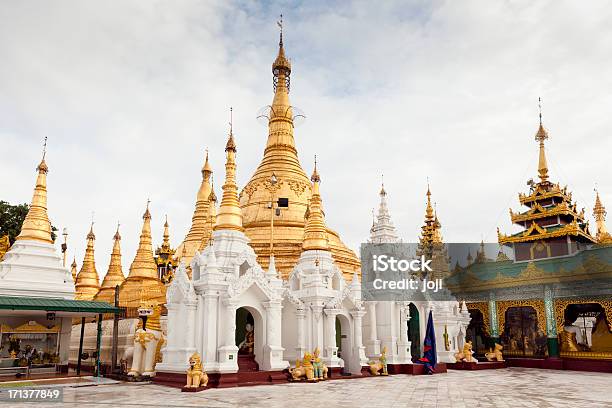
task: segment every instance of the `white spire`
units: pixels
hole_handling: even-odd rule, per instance
[[[387,205],[387,194],[383,183],[380,193],[380,203],[378,213],[371,229],[371,235],[369,241],[372,243],[398,243],[402,241],[398,236],[395,228],[391,219]]]

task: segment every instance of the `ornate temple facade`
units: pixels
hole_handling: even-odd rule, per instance
[[[269,117],[270,132],[263,161],[255,175],[239,196],[236,181],[236,144],[231,127],[226,146],[225,180],[221,202],[211,236],[193,256],[190,264],[191,278],[183,257],[167,293],[168,324],[166,345],[163,350],[163,361],[157,369],[165,373],[182,372],[190,355],[197,351],[202,355],[207,371],[214,373],[242,373],[245,367],[257,367],[261,370],[279,373],[307,352],[320,347],[323,360],[331,367],[341,367],[359,375],[366,362],[365,349],[362,343],[362,319],[365,312],[361,301],[357,258],[325,224],[322,199],[319,189],[320,178],[316,165],[309,181],[299,163],[293,139],[293,115],[288,100],[290,65],[285,55],[281,37],[278,55],[273,65],[275,94]],[[288,207],[273,206],[283,197],[288,198]],[[259,261],[265,256],[265,268]]]
[[[538,182],[528,181],[531,188],[529,194],[519,194],[519,201],[530,208],[522,213],[509,212],[512,222],[522,227],[523,231],[510,235],[498,232],[499,245],[509,248],[513,254],[509,258],[501,249],[496,259],[478,258],[465,267],[456,267],[448,281],[467,302],[475,327],[470,327],[469,337],[480,354],[489,349],[495,341],[504,345],[504,356],[541,358],[539,367],[582,369],[584,359],[608,359],[612,357],[612,303],[609,296],[612,291],[612,248],[605,224],[605,209],[597,193],[593,214],[596,220],[597,234],[591,236],[583,209],[579,212],[568,189],[550,181],[544,143],[549,136],[542,124],[540,115],[540,124],[535,138],[539,145]],[[550,359],[561,355],[561,360]]]

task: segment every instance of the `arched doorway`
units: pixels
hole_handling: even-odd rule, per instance
[[[352,337],[350,334],[350,323],[347,317],[343,315],[339,314],[336,318],[336,345],[338,348],[338,356],[344,361],[343,372],[345,374],[350,374],[349,366],[352,356],[352,343],[351,345]]]
[[[417,307],[412,303],[410,303],[409,306],[410,319],[408,323],[408,339],[411,343],[411,351],[412,361],[415,362],[421,357],[421,347],[420,326],[419,313]]]
[[[479,309],[468,309],[471,319],[466,331],[466,341],[471,341],[474,352],[479,356],[484,356],[484,353],[488,352],[490,348],[494,346],[493,341],[484,324],[484,317],[482,313]]]
[[[255,324],[253,314],[245,308],[242,307],[236,310],[236,331],[235,338],[236,344],[239,348],[239,354],[254,354],[254,326]],[[248,337],[253,337],[252,342],[252,350],[250,351],[245,347],[241,347],[245,341],[247,337],[247,323],[252,330]]]
[[[501,341],[504,348],[504,353],[511,356],[545,357],[547,352],[546,347],[546,334],[538,330],[538,321],[537,314],[534,308],[530,306],[520,306],[518,307],[511,307],[506,310],[505,317],[504,331],[501,337]]]
[[[237,309],[235,319],[236,323],[235,328],[235,343],[238,348],[238,362],[239,372],[258,371],[260,359],[263,358],[263,322],[260,313],[254,308],[245,306]]]

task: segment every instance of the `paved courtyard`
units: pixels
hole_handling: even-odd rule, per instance
[[[401,375],[385,377],[329,381],[315,384],[297,383],[277,385],[208,390],[200,393],[181,393],[180,390],[151,384],[116,384],[64,389],[64,406],[73,407],[217,407],[221,408],[238,407],[292,408],[305,407],[452,407],[457,408],[470,407],[612,407],[612,374],[513,368],[499,370],[477,371],[453,371],[433,376],[415,376]],[[57,408],[60,404],[38,404],[37,407],[47,406]],[[19,407],[35,406],[20,402]]]

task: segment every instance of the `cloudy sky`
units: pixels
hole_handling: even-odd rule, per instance
[[[16,204],[30,201],[44,136],[48,136],[49,213],[55,227],[68,227],[70,252],[81,263],[89,224],[94,211],[97,267],[101,276],[106,274],[116,223],[121,222],[124,274],[134,256],[146,201],[150,196],[155,245],[160,243],[164,215],[168,214],[174,246],[182,240],[190,224],[205,148],[209,147],[218,187],[223,176],[223,154],[230,106],[234,106],[234,126],[238,150],[238,177],[241,187],[249,180],[262,155],[268,129],[256,120],[257,111],[272,101],[271,64],[277,52],[279,12],[284,13],[286,50],[293,62],[291,102],[304,111],[308,119],[294,131],[303,168],[310,174],[313,154],[318,154],[328,224],[339,231],[345,242],[354,249],[368,236],[372,208],[376,206],[383,172],[393,219],[405,242],[417,239],[423,217],[428,177],[447,242],[496,241],[496,226],[510,233],[508,207],[519,208],[517,192],[527,190],[526,181],[537,174],[537,97],[543,98],[544,123],[550,133],[547,149],[552,180],[569,185],[580,206],[592,211],[595,185],[612,210],[612,176],[609,169],[612,93],[612,8],[604,1],[509,1],[293,2],[163,1],[6,1],[0,3],[0,199]]]

